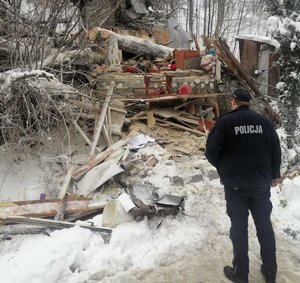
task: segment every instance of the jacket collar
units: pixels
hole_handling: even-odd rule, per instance
[[[240,106],[233,110],[228,113],[230,113],[242,110],[249,110],[249,107],[245,105],[241,105],[243,106]]]

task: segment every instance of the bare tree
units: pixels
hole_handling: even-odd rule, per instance
[[[217,37],[219,37],[221,32],[222,27],[223,27],[225,12],[225,8],[226,0],[218,0],[218,4],[217,17],[215,28],[214,36]]]
[[[189,14],[188,12],[189,17],[188,15],[189,21],[189,32],[191,35],[195,32],[193,31],[194,23],[194,0],[188,0],[188,6]]]

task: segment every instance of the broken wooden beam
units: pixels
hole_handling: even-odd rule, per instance
[[[192,129],[175,123],[168,121],[160,119],[157,119],[155,120],[161,123],[169,125],[183,130],[188,131],[195,134],[199,136],[206,136],[206,134],[198,130]]]
[[[55,199],[51,200],[40,200],[28,201],[4,202],[0,203],[0,216],[22,216],[45,217],[52,217],[56,215],[59,210],[61,206],[61,199]],[[84,211],[91,209],[95,209],[95,207],[89,208],[89,198],[82,197],[78,198],[70,197],[67,203],[66,202],[65,212],[69,214],[76,213]]]
[[[220,96],[225,96],[229,94],[227,93],[211,93],[209,94],[201,94],[181,95],[171,95],[159,97],[153,97],[145,98],[147,97],[139,98],[121,98],[118,100],[123,101],[143,102],[154,102],[171,100],[186,99],[190,99],[197,98],[201,99],[202,98],[216,98]]]
[[[71,228],[77,226],[93,231],[107,234],[111,234],[112,233],[112,229],[107,228],[93,225],[93,224],[89,225],[85,224],[78,224],[70,222],[64,221],[59,221],[47,219],[43,219],[31,217],[19,216],[0,216],[0,222],[5,223],[22,223],[41,226],[45,226],[51,228],[60,229]]]
[[[103,105],[97,126],[97,130],[95,136],[95,138],[92,144],[91,150],[89,155],[91,159],[93,157],[99,140],[100,134],[102,130],[103,124],[106,116],[107,110],[109,106],[110,101],[113,91],[115,84],[113,80],[111,83],[108,91],[104,102]]]
[[[86,164],[77,169],[73,174],[73,179],[77,181],[84,175],[93,168],[97,165],[99,164],[119,149],[127,144],[136,134],[135,131],[134,133],[130,133],[126,138],[120,140],[104,151],[97,155],[92,159],[88,160]]]
[[[119,49],[128,52],[139,55],[149,55],[154,58],[171,59],[173,55],[173,50],[175,49],[162,45],[156,44],[148,40],[145,40],[134,36],[128,35],[121,35],[109,30],[97,27],[92,29],[92,40],[96,40],[98,36],[103,39],[107,40],[111,37],[115,37],[118,43]]]

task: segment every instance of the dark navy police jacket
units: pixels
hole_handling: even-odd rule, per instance
[[[280,178],[281,151],[279,139],[277,134],[270,120],[263,116],[251,110],[246,106],[241,106],[217,119],[215,124],[208,136],[205,155],[208,161],[217,168],[221,181],[225,186],[246,187],[258,187],[271,184],[272,180]]]

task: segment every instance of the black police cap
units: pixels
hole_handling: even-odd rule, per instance
[[[252,99],[250,94],[249,91],[248,91],[244,89],[238,89],[234,91],[232,95],[234,99],[241,101],[248,102]]]

